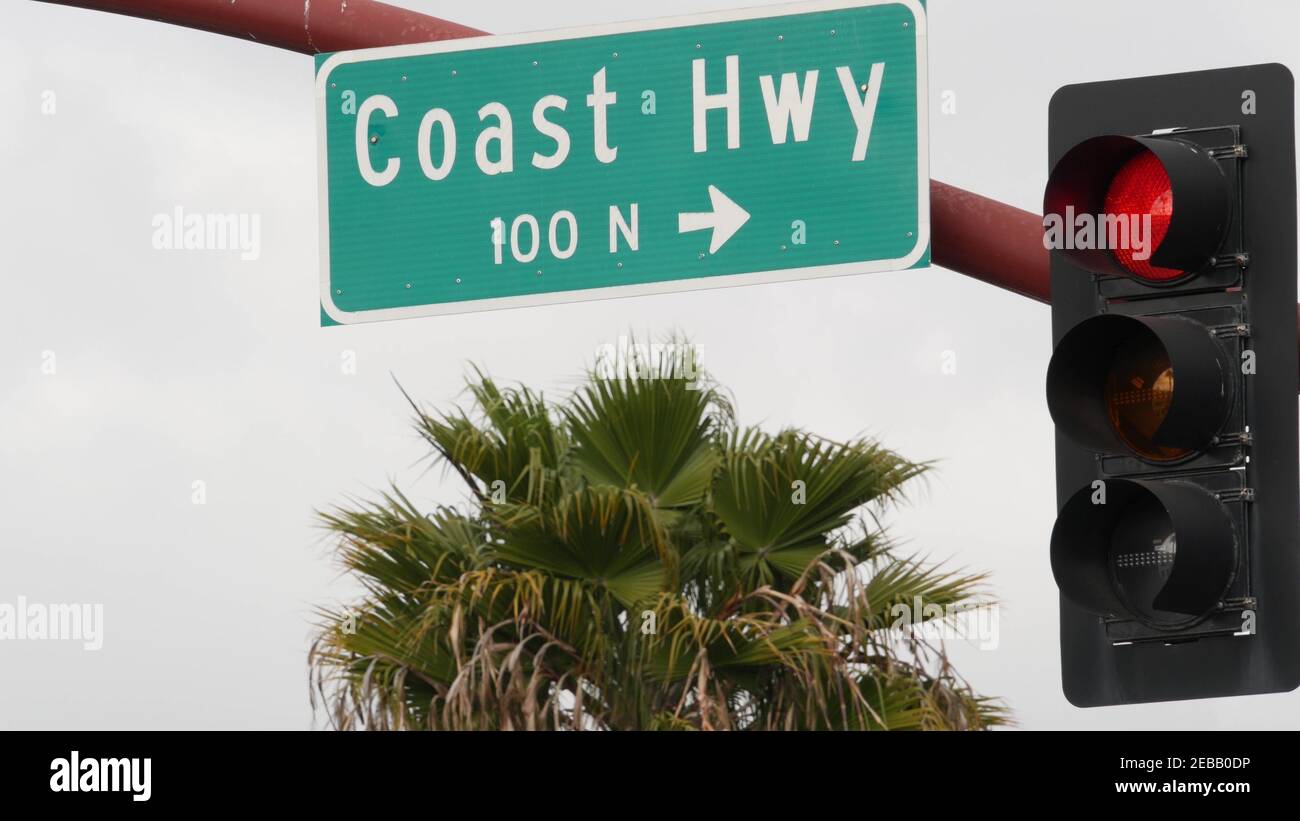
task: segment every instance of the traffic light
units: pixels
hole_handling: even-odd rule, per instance
[[[1050,250],[1054,350],[1047,374],[1047,402],[1056,427],[1058,517],[1051,536],[1050,565],[1060,592],[1061,663],[1064,695],[1079,707],[1288,691],[1300,684],[1300,471],[1297,436],[1297,238],[1292,75],[1278,64],[1064,86],[1052,97],[1049,114],[1050,175],[1044,199],[1044,240]]]

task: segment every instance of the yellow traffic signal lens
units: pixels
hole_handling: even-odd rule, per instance
[[[1190,449],[1161,446],[1155,443],[1156,434],[1168,415],[1172,403],[1175,385],[1174,373],[1168,353],[1153,335],[1141,335],[1130,339],[1117,350],[1107,378],[1104,400],[1111,425],[1124,443],[1138,455],[1151,461],[1169,461],[1182,458],[1190,453]]]

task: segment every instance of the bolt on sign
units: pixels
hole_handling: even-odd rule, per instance
[[[317,90],[322,324],[340,324],[900,269],[929,265],[929,217],[926,124],[926,16],[920,0],[837,0],[542,33],[477,38],[318,55]]]

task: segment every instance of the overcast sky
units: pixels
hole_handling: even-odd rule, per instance
[[[460,501],[461,487],[416,463],[424,456],[391,373],[420,399],[445,405],[460,394],[467,360],[500,377],[564,392],[596,349],[630,329],[656,335],[679,328],[703,346],[705,365],[734,392],[743,423],[799,426],[837,439],[868,433],[912,459],[939,461],[928,487],[892,519],[893,533],[916,551],[989,573],[1002,606],[998,649],[954,646],[956,664],[980,692],[1005,697],[1023,728],[1300,728],[1300,693],[1086,710],[1071,707],[1060,693],[1056,593],[1046,551],[1055,513],[1052,428],[1042,395],[1051,337],[1048,307],[939,268],[321,329],[318,310],[316,142],[311,58],[264,46],[139,20],[41,4],[4,0],[0,14],[0,91],[0,265],[5,321],[0,324],[0,600],[103,603],[104,647],[92,653],[74,642],[0,641],[0,728],[303,728],[311,725],[305,661],[312,606],[351,596],[312,523],[312,510],[396,481],[424,504]],[[1076,82],[1274,61],[1300,66],[1300,5],[1288,0],[1242,3],[1228,26],[1219,2],[935,0],[930,5],[931,176],[1028,209],[1038,209],[1045,176],[1047,99],[1060,85]],[[403,5],[493,32],[516,32],[730,8],[746,0],[564,0],[407,2]],[[260,214],[262,254],[154,250],[152,219],[178,205],[189,211]],[[356,375],[339,368],[345,351],[356,352]],[[956,374],[942,373],[944,351],[956,353]],[[206,505],[192,503],[196,480],[205,483]],[[947,90],[955,93],[956,113],[939,109]]]

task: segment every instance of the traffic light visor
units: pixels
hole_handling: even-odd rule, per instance
[[[1047,396],[1049,411],[1059,430],[1081,445],[1100,453],[1135,456],[1154,463],[1177,461],[1210,447],[1223,426],[1234,399],[1231,363],[1226,351],[1207,326],[1186,317],[1135,317],[1107,314],[1086,319],[1067,332],[1058,344],[1047,369]]]
[[[1190,483],[1109,479],[1078,490],[1062,508],[1051,537],[1051,567],[1061,594],[1085,610],[1102,616],[1134,619],[1155,627],[1178,628],[1207,614],[1221,602],[1235,575],[1237,549],[1235,531],[1225,508],[1210,491]]]
[[[1225,236],[1231,213],[1229,189],[1222,170],[1206,149],[1176,137],[1131,137],[1108,135],[1081,141],[1062,156],[1050,175],[1044,198],[1044,243],[1051,250],[1064,254],[1072,263],[1093,273],[1128,276],[1156,286],[1183,280],[1210,265]]]

